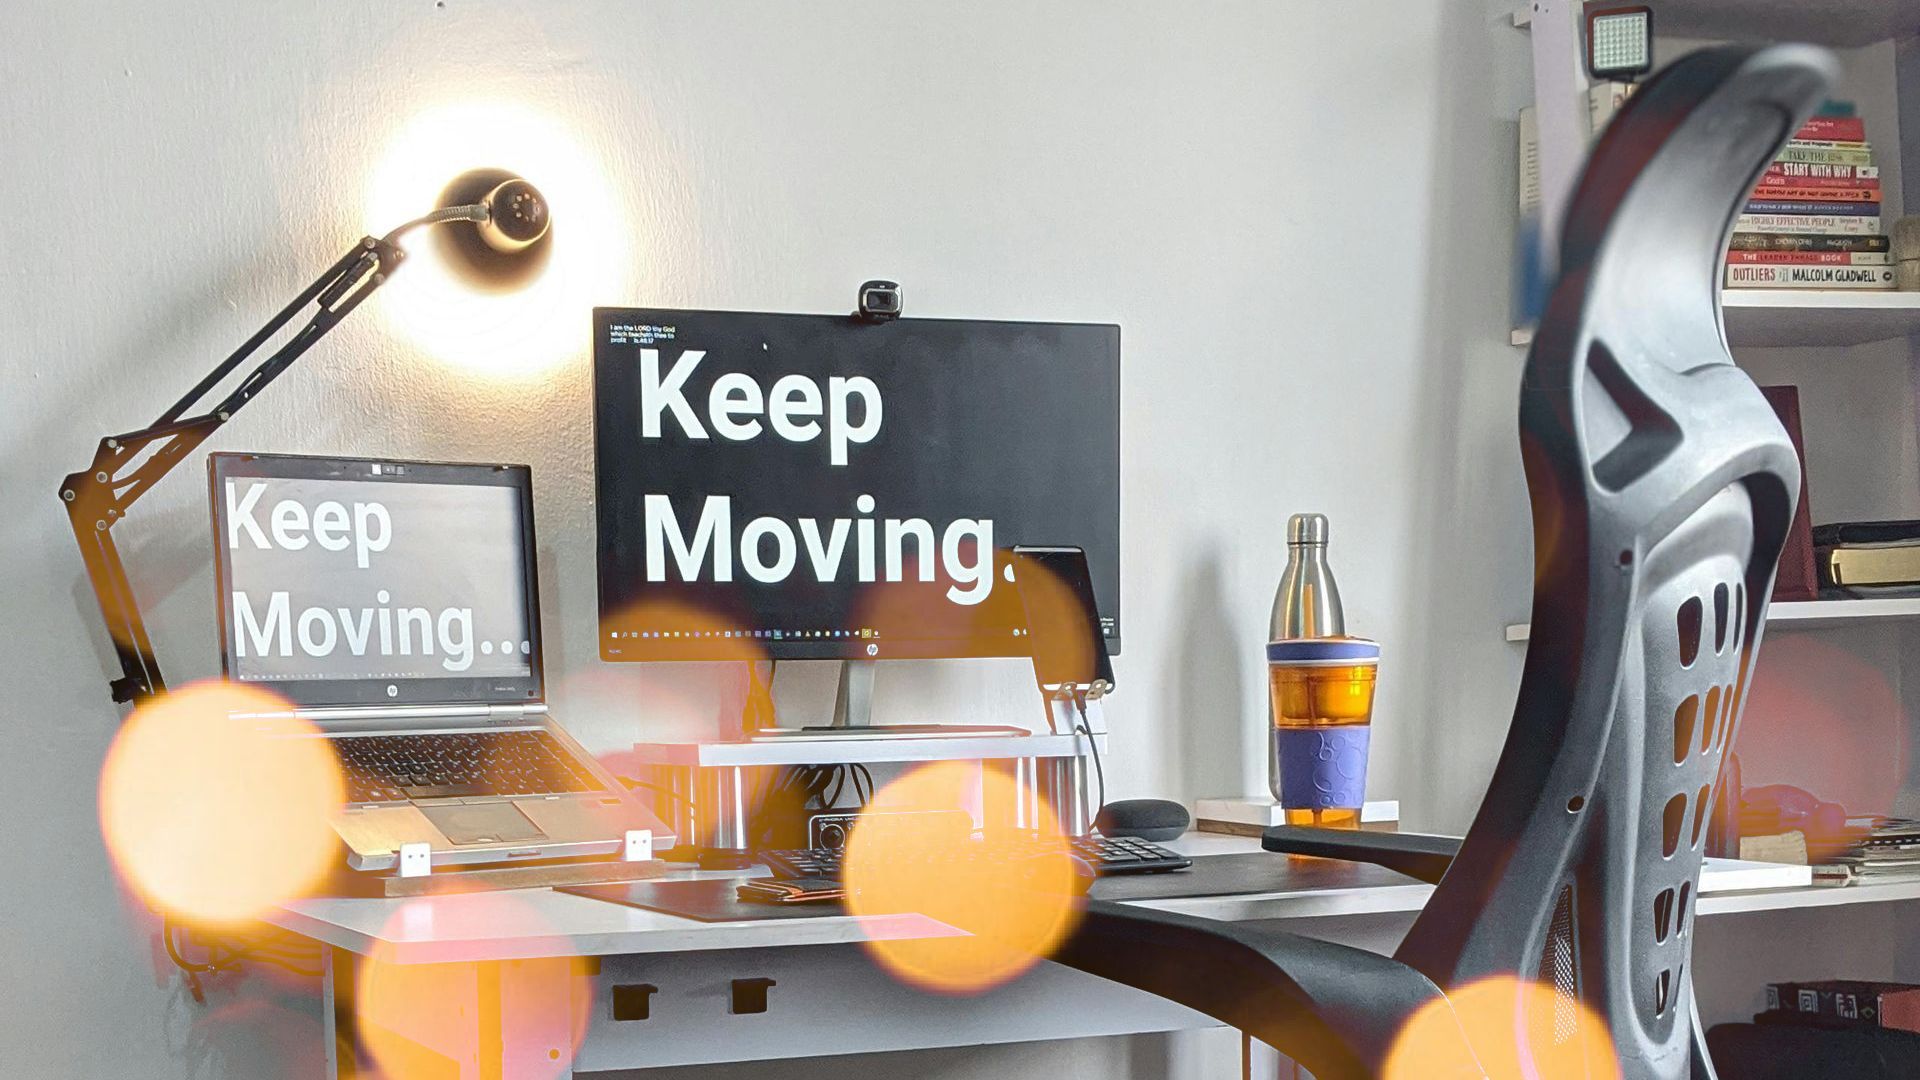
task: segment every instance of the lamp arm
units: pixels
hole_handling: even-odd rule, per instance
[[[109,631],[122,674],[108,684],[115,703],[140,702],[167,690],[130,582],[111,531],[140,497],[378,288],[407,256],[394,241],[411,227],[451,220],[476,220],[472,213],[485,207],[454,207],[406,224],[381,240],[367,236],[146,428],[101,439],[89,468],[65,477],[60,489],[91,586]],[[234,389],[210,408],[199,408],[216,387],[310,307],[314,310],[308,321],[243,377]]]

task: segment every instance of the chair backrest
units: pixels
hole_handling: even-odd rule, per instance
[[[1762,170],[1833,83],[1833,60],[1811,47],[1705,49],[1678,61],[1639,89],[1596,144],[1567,213],[1559,276],[1525,367],[1519,425],[1533,520],[1536,572],[1530,642],[1515,715],[1489,790],[1461,851],[1396,955],[1448,990],[1497,976],[1540,980],[1559,991],[1515,1024],[1532,1045],[1575,1039],[1577,1007],[1602,1021],[1628,1077],[1686,1077],[1694,1038],[1689,943],[1713,788],[1741,712],[1776,566],[1800,486],[1798,461],[1783,428],[1752,381],[1732,363],[1721,324],[1719,294],[1727,232]]]

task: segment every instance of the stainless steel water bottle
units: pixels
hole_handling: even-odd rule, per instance
[[[1269,642],[1345,636],[1344,616],[1338,589],[1326,557],[1329,530],[1327,517],[1318,513],[1291,515],[1287,528],[1288,561],[1272,605]],[[1282,723],[1276,714],[1270,694],[1268,724],[1270,790],[1276,801],[1283,803]]]
[[[1288,562],[1272,606],[1269,640],[1343,636],[1345,632],[1344,616],[1336,582],[1327,561],[1328,519],[1322,514],[1294,514],[1288,520]]]

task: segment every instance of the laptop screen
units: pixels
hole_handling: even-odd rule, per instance
[[[224,454],[210,457],[225,671],[233,680],[261,684],[305,705],[525,700],[539,696],[537,603],[529,555],[532,545],[528,472],[524,467]]]

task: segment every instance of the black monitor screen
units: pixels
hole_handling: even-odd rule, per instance
[[[210,460],[225,669],[232,679],[269,685],[298,703],[331,704],[496,701],[537,696],[539,653],[531,563],[528,471],[525,467],[237,454],[216,454]]]
[[[727,659],[763,653],[778,658],[1025,656],[1024,614],[1000,550],[1019,544],[1076,546],[1086,549],[1104,632],[1114,652],[1119,647],[1119,331],[1118,326],[913,319],[866,324],[850,317],[638,309],[597,309],[594,359],[601,655],[608,660]]]

